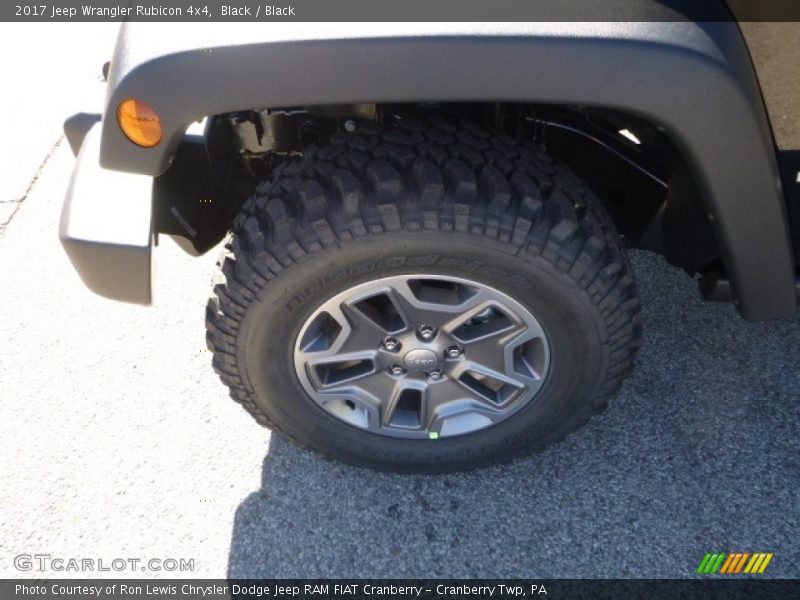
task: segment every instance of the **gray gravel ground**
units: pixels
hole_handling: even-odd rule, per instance
[[[168,241],[157,249],[157,304],[150,309],[104,301],[85,290],[60,249],[55,229],[72,159],[64,143],[56,149],[27,198],[0,239],[0,269],[5,309],[0,325],[3,350],[0,355],[0,576],[16,576],[12,558],[21,553],[50,553],[56,556],[194,558],[198,576],[368,576],[689,577],[705,551],[775,551],[770,576],[800,576],[799,423],[800,319],[754,324],[741,320],[730,305],[702,305],[690,279],[652,256],[636,252],[634,262],[645,306],[646,341],[636,370],[609,411],[561,444],[540,455],[484,471],[446,476],[407,476],[380,474],[325,461],[264,431],[230,400],[211,370],[203,339],[203,311],[215,255],[192,260]]]

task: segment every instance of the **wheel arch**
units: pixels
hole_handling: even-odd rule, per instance
[[[204,116],[251,108],[360,102],[495,101],[591,105],[627,112],[659,126],[677,147],[696,180],[742,315],[755,320],[787,316],[795,312],[793,261],[773,138],[747,50],[736,23],[651,22],[647,23],[555,23],[426,25],[416,24],[364,34],[361,26],[344,26],[334,34],[311,28],[289,28],[281,32],[250,32],[236,40],[171,40],[166,49],[150,48],[142,38],[144,25],[128,24],[123,28],[111,70],[106,114],[113,114],[118,103],[129,96],[144,99],[160,113],[165,127],[164,143],[153,149],[138,148],[124,138],[112,119],[104,122],[101,161],[105,167],[157,176],[167,169],[188,124]]]

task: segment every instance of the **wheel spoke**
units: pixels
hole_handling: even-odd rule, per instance
[[[449,377],[447,380],[437,384],[436,386],[429,386],[424,396],[424,422],[430,429],[436,421],[440,419],[440,415],[447,410],[448,406],[464,405],[471,402],[471,393]]]
[[[409,321],[419,324],[427,323],[448,331],[456,327],[473,314],[479,312],[492,300],[492,295],[488,291],[478,289],[468,292],[460,292],[433,287],[427,279],[421,283],[417,280],[399,282],[393,286],[393,298],[403,311],[409,317]]]
[[[463,426],[465,422],[495,422],[501,420],[505,412],[483,400],[478,400],[473,392],[452,379],[442,384],[443,388],[434,390],[426,395],[426,404],[425,421],[429,431],[451,436],[452,432],[448,433],[448,427],[457,426]]]
[[[361,333],[383,335],[399,331],[406,327],[404,318],[400,315],[391,315],[385,318],[379,313],[380,309],[387,309],[376,302],[375,304],[371,304],[365,301],[343,303],[341,306],[342,311],[346,316],[353,329]],[[382,298],[388,298],[388,294],[381,294]]]
[[[401,381],[397,381],[390,395],[384,405],[382,416],[382,425],[402,427],[413,429],[419,429],[424,422],[424,399],[425,387],[420,385],[410,385]]]
[[[353,353],[343,353],[321,358],[314,358],[307,361],[307,370],[317,386],[322,390],[336,390],[353,386],[357,381],[362,380],[374,374],[376,370],[375,359],[375,352],[357,352]]]
[[[346,338],[340,350],[351,352],[356,352],[376,350],[381,339],[389,333],[369,318],[357,308],[346,304],[342,304],[341,311],[346,318],[347,326]]]
[[[341,420],[360,428],[380,432],[380,413],[378,407],[356,394],[322,393],[315,400],[320,406]]]
[[[386,401],[391,399],[395,394],[395,390],[398,384],[391,376],[381,370],[364,378],[360,379],[354,387],[354,392],[366,400],[373,402],[377,405],[383,405]]]
[[[443,328],[464,344],[469,344],[478,342],[484,339],[499,336],[509,339],[509,334],[515,334],[525,330],[527,326],[524,321],[508,308],[492,300],[478,303],[449,321]]]
[[[487,368],[479,364],[469,362],[464,365],[463,371],[459,375],[457,381],[461,386],[470,391],[473,398],[478,401],[493,407],[504,405],[517,398],[526,388],[525,384],[501,371]]]
[[[506,353],[506,349],[513,340],[523,334],[525,330],[523,325],[522,327],[514,327],[504,332],[486,336],[473,341],[466,342],[462,342],[466,354],[471,362],[481,365],[487,369],[504,372],[508,372],[509,368]]]
[[[402,313],[406,315],[407,323],[412,324],[428,324],[437,327],[441,325],[443,317],[447,315],[448,306],[423,302],[417,299],[407,282],[401,282],[394,286],[392,290],[392,298],[401,309]]]

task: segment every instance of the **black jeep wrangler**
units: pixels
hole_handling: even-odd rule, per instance
[[[786,318],[797,312],[800,211],[797,196],[800,112],[773,82],[793,78],[768,55],[750,54],[781,26],[800,44],[796,25],[738,23],[725,3],[714,0],[722,17],[713,21],[678,18],[668,2],[646,3],[649,21],[615,22],[281,25],[194,26],[133,23],[123,24],[108,74],[104,113],[71,116],[64,128],[78,158],[63,212],[60,234],[63,246],[87,286],[108,298],[144,304],[151,302],[151,249],[161,236],[170,236],[190,254],[200,255],[224,241],[217,282],[207,309],[207,337],[215,368],[233,396],[260,423],[325,455],[381,469],[437,471],[470,468],[545,447],[581,426],[603,409],[629,373],[642,340],[639,296],[625,249],[633,247],[657,252],[696,280],[705,299],[732,301],[746,320]],[[783,133],[776,141],[766,107]]]

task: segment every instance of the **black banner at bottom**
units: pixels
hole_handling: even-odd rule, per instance
[[[800,580],[726,579],[688,580],[594,580],[590,579],[572,580],[541,579],[532,580],[244,580],[160,579],[0,579],[0,596],[3,600],[18,599],[63,600],[152,600],[156,599],[205,600],[320,600],[330,598],[342,600],[371,599],[422,600],[504,600],[524,598],[529,599],[631,599],[654,600],[678,598],[730,599],[773,598],[800,598]]]

